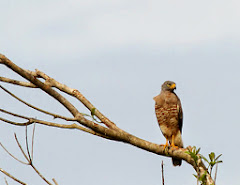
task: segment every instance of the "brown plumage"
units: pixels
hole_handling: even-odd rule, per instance
[[[173,92],[176,88],[176,84],[171,81],[167,81],[163,83],[161,91],[159,95],[155,97],[154,96],[155,104],[155,110],[157,119],[161,130],[163,134],[166,139],[166,145],[165,143],[164,148],[169,145],[168,144],[168,140],[172,148],[183,148],[183,144],[181,135],[182,129],[182,124],[183,116],[181,104],[180,100],[177,95]],[[176,166],[180,166],[182,162],[183,161],[175,158],[172,158],[173,165]]]

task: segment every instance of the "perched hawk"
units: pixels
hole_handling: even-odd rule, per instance
[[[171,81],[167,81],[163,83],[161,91],[159,95],[155,97],[154,96],[155,104],[155,110],[157,119],[161,130],[163,134],[166,139],[166,145],[165,143],[164,148],[169,145],[168,144],[168,140],[172,148],[183,148],[183,144],[181,134],[182,131],[183,117],[182,109],[180,100],[177,95],[173,92],[176,88],[176,84]],[[182,162],[181,160],[174,158],[172,158],[173,165],[176,166],[180,166]]]

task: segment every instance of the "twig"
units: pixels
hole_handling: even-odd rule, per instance
[[[0,167],[0,171],[15,181],[23,185],[27,185],[27,184],[21,181],[7,172],[1,168]]]
[[[53,178],[54,179],[52,179],[55,185],[58,185],[57,181]]]
[[[0,112],[2,112],[13,116],[25,119],[29,120],[30,118],[29,117],[18,114],[10,112],[6,110],[2,109],[0,109]]]
[[[164,185],[164,169],[163,165],[164,167],[163,160],[161,165],[162,173],[162,185]]]
[[[10,155],[15,159],[20,162],[27,165],[30,165],[34,170],[47,184],[51,185],[53,184],[49,182],[37,169],[33,164],[33,163],[29,150],[27,136],[27,129],[26,131],[26,145],[28,156],[27,155],[24,151],[16,135],[16,133],[14,133],[15,139],[18,145],[18,146],[26,160],[29,162],[27,163],[23,162],[18,159],[9,152],[8,152],[4,146],[0,143],[1,145],[5,150]]]
[[[216,180],[218,167],[218,163],[216,163],[215,175],[214,180],[215,185],[216,185]]]
[[[32,164],[32,160],[29,150],[28,139],[27,128],[27,124],[25,127],[25,139],[27,152],[29,161],[30,166]]]
[[[28,165],[28,163],[22,161],[17,158],[12,154],[4,147],[2,143],[0,143],[1,147],[13,158],[19,162],[23,164]]]
[[[53,184],[51,183],[39,172],[35,166],[31,163],[30,166],[31,164],[31,166],[38,175],[48,184],[51,185]]]
[[[32,147],[31,154],[31,158],[33,162],[33,150],[34,142],[35,130],[36,124],[34,124],[32,136],[32,144],[31,149]]]
[[[0,120],[7,123],[18,126],[23,126],[29,123],[28,122],[28,121],[24,123],[20,123],[11,121],[3,118],[1,117],[0,116]]]
[[[18,145],[18,146],[20,149],[23,155],[26,159],[28,162],[28,164],[30,164],[30,160],[26,154],[25,153],[19,141],[18,140],[16,133],[14,133],[15,139]]]
[[[58,118],[63,119],[67,121],[76,121],[76,118],[70,118],[66,117],[56,114],[46,111],[30,104],[31,103],[28,103],[25,101],[21,99],[12,93],[2,86],[0,84],[0,88],[1,88],[10,95],[19,101],[28,106],[40,112],[53,116],[54,118]],[[82,115],[88,116],[90,115],[84,114]]]
[[[26,145],[27,151],[28,157],[27,161],[28,159],[29,164],[34,170],[47,184],[51,185],[53,184],[49,182],[37,169],[33,164],[33,163],[29,150],[27,133],[27,124],[26,126],[25,133],[26,137],[25,135],[26,141]],[[21,150],[22,152],[22,148],[20,144],[19,147]],[[27,156],[25,153],[26,152],[23,152],[24,156]],[[19,143],[18,140],[17,142]]]
[[[13,84],[21,86],[33,88],[37,88],[37,86],[31,83],[27,82],[18,81],[18,80],[11,79],[4,77],[0,77],[0,81]]]
[[[116,140],[117,139],[113,139],[105,135],[100,134],[94,131],[87,128],[86,128],[74,123],[74,124],[67,125],[63,124],[59,124],[51,122],[49,122],[33,118],[32,118],[17,114],[1,109],[0,108],[0,112],[3,112],[7,114],[13,115],[13,116],[25,119],[29,120],[28,121],[23,123],[14,122],[0,117],[0,121],[1,120],[7,123],[19,126],[24,126],[29,125],[33,123],[38,123],[43,125],[55,127],[69,129],[76,129],[81,130],[88,133],[102,137],[108,139],[112,140]]]
[[[8,185],[8,183],[6,177],[4,178],[5,180],[6,185]]]

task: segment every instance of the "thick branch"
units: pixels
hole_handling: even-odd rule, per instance
[[[46,85],[35,77],[25,70],[19,67],[12,62],[3,55],[0,54],[0,63],[4,64],[5,65],[9,68],[11,69],[20,75],[24,78],[28,80],[32,83],[40,88],[51,96],[55,98],[57,100],[70,111],[71,114],[75,116],[76,115],[78,114],[78,110],[71,104],[62,96],[57,92],[50,87],[51,86]],[[79,115],[80,117],[82,116],[80,115]]]
[[[28,71],[21,68],[16,65],[4,56],[0,54],[0,62],[8,67],[23,77],[28,80],[33,84],[40,88],[58,101],[66,108],[68,109],[71,114],[75,117],[77,122],[89,128],[102,136],[105,136],[114,140],[121,141],[125,143],[128,143],[137,147],[159,155],[167,156],[185,160],[187,163],[191,164],[196,171],[202,174],[207,170],[202,161],[200,160],[197,166],[194,161],[189,154],[186,153],[187,149],[174,149],[170,148],[169,150],[165,151],[163,146],[141,139],[124,131],[119,128],[111,121],[107,118],[90,103],[78,90],[70,88],[65,85],[58,82],[52,78],[43,73],[38,70],[35,72]],[[109,128],[104,127],[84,118],[73,105],[60,94],[51,88],[55,87],[64,92],[75,97],[87,107],[92,113],[93,110],[95,115]],[[214,184],[209,174],[207,172],[207,185]],[[45,79],[45,83],[44,83],[37,79],[39,77]]]
[[[0,63],[1,63],[5,65],[26,79],[40,88],[58,101],[66,108],[67,108],[72,115],[76,118],[78,122],[87,127],[102,135],[106,135],[110,137],[114,136],[113,137],[113,139],[118,140],[119,140],[119,137],[117,132],[113,132],[113,130],[110,130],[93,122],[88,120],[84,118],[80,112],[68,101],[62,96],[57,92],[51,88],[51,85],[50,87],[48,82],[48,84],[44,84],[44,83],[37,79],[35,73],[33,73],[33,74],[28,71],[21,68],[16,65],[4,56],[2,55],[0,55]]]

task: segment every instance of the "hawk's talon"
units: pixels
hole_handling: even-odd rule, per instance
[[[166,141],[165,145],[162,146],[164,147],[163,150],[165,150],[165,149],[168,145],[168,139],[166,139]]]
[[[168,145],[165,144],[163,147],[163,150],[165,150],[165,149]]]
[[[179,147],[173,144],[171,144],[171,147],[174,149],[178,149]]]

